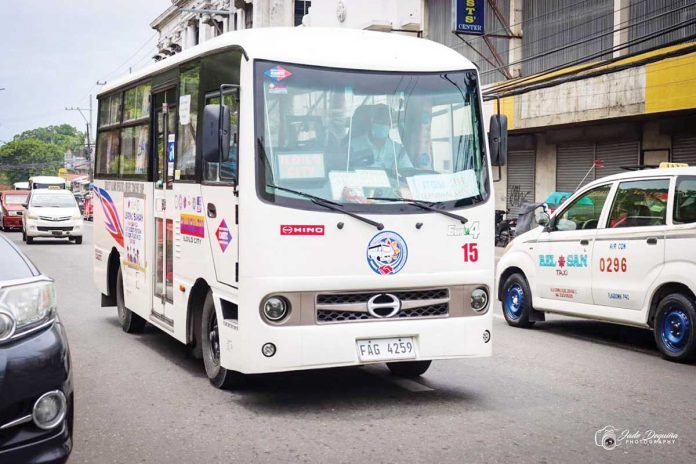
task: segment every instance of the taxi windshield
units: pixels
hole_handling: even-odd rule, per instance
[[[298,192],[334,202],[352,211],[424,211],[399,199],[406,199],[435,204],[442,208],[454,208],[472,205],[487,199],[489,180],[483,141],[476,71],[429,73],[406,73],[341,70],[259,61],[255,67],[257,172],[259,194],[265,201],[311,209],[317,206]]]

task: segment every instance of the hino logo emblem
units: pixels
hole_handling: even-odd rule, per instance
[[[376,318],[387,318],[395,316],[401,308],[401,302],[397,297],[391,294],[377,294],[369,299],[367,303],[367,310],[369,314]]]

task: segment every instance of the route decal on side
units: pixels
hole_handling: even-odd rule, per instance
[[[108,232],[121,247],[124,247],[124,242],[123,229],[120,220],[118,216],[118,212],[114,203],[108,192],[104,189],[95,186],[94,191],[99,201],[104,214],[104,224]]]
[[[220,224],[216,232],[216,237],[219,244],[223,253],[224,253],[232,240],[232,235],[228,228],[224,219],[223,219]]]

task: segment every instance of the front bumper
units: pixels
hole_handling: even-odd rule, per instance
[[[5,228],[21,229],[22,225],[22,216],[17,216],[3,215],[2,220],[2,227]]]
[[[61,323],[57,320],[54,324],[40,332],[0,346],[0,426],[31,414],[34,402],[44,393],[54,390],[62,390],[68,402],[66,419],[56,428],[46,431],[40,429],[31,422],[13,426],[0,431],[0,463],[62,463],[66,461],[72,449],[73,407],[73,387],[69,349],[65,332]]]
[[[54,237],[58,238],[65,237],[77,237],[82,236],[83,228],[83,220],[81,218],[75,220],[57,221],[35,220],[25,219],[25,232],[28,237]]]

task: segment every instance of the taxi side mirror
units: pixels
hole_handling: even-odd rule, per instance
[[[542,213],[542,214],[538,220],[538,224],[542,226],[548,226],[550,222],[550,218],[547,213]]]

